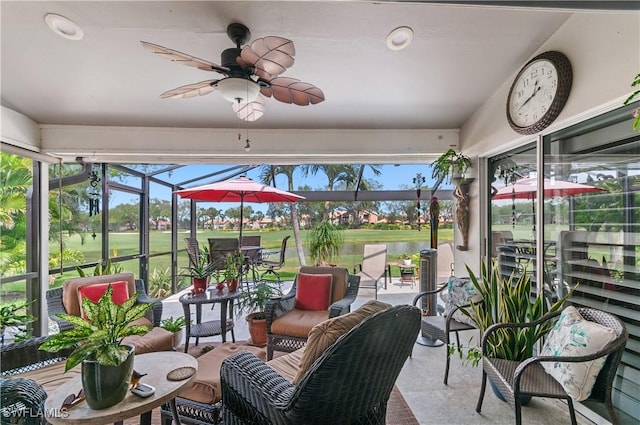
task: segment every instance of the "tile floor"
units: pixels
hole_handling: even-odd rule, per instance
[[[481,371],[478,367],[464,366],[457,357],[452,358],[448,385],[443,384],[445,356],[445,347],[426,347],[416,343],[412,357],[408,359],[397,381],[398,386],[420,424],[451,425],[456,424],[514,424],[514,414],[512,409],[505,403],[497,399],[487,387],[481,415],[475,409],[480,387]],[[570,420],[566,405],[559,401],[550,399],[534,398],[529,405],[523,408],[523,423],[528,425],[569,424]],[[397,277],[383,289],[378,290],[378,299],[391,304],[410,304],[418,291],[418,284],[413,288],[408,284],[401,285]],[[183,315],[182,306],[178,301],[179,294],[164,300],[163,317]],[[249,335],[245,322],[241,318],[235,322],[235,336],[237,340],[247,339]],[[357,307],[373,297],[373,290],[362,289],[353,307]],[[208,306],[203,306],[203,318],[219,318],[218,305],[213,312]],[[594,423],[577,413],[579,425]],[[470,331],[461,335],[465,341],[472,336],[478,337],[475,331]],[[220,336],[202,340],[220,341]]]

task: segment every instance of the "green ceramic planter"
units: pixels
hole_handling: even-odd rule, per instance
[[[87,403],[91,409],[98,410],[110,407],[122,401],[126,395],[129,387],[134,361],[134,346],[127,346],[131,350],[128,358],[119,366],[105,366],[101,365],[95,361],[87,360],[83,361],[82,366],[82,384]]]

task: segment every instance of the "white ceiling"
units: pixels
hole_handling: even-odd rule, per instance
[[[186,1],[96,2],[1,1],[1,104],[24,114],[41,124],[230,128],[242,126],[228,103],[216,92],[198,98],[161,101],[159,94],[175,87],[216,77],[219,75],[184,66],[155,56],[141,47],[140,40],[158,44],[220,64],[220,52],[234,45],[226,35],[227,24],[238,21],[250,27],[253,39],[275,34],[293,40],[296,47],[295,64],[282,74],[315,84],[323,90],[327,99],[321,104],[302,107],[267,99],[267,111],[261,119],[249,125],[253,128],[420,129],[459,128],[501,84],[509,80],[534,52],[571,15],[570,11],[400,3],[351,2]],[[62,14],[79,25],[84,31],[84,40],[71,42],[52,33],[43,20],[46,13]],[[396,26],[411,26],[415,34],[413,42],[406,50],[392,51],[386,47],[385,38]]]

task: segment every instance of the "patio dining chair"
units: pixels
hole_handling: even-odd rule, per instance
[[[377,299],[377,295],[378,287],[381,281],[385,277],[386,269],[387,246],[383,244],[366,244],[364,247],[363,262],[358,265],[359,271],[356,275],[360,277],[360,288],[370,288],[374,289],[374,298]]]
[[[248,276],[251,272],[253,281],[255,283],[258,277],[258,273],[256,268],[261,258],[261,235],[255,235],[247,236],[243,235],[240,244],[244,258],[242,274],[244,281],[249,282]]]
[[[279,251],[262,252],[257,264],[257,267],[264,270],[260,276],[260,280],[264,280],[267,275],[273,275],[276,279],[278,283],[282,280],[277,270],[281,269],[285,263],[286,246],[290,235],[283,238],[280,249]],[[271,256],[275,256],[279,256],[274,260],[270,259]]]
[[[214,264],[214,270],[219,271],[225,269],[226,260],[228,254],[237,254],[239,251],[239,242],[238,238],[208,238],[209,248],[210,262]]]

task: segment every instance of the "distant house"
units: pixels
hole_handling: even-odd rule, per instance
[[[357,220],[354,220],[354,216],[351,212],[344,210],[333,210],[330,215],[330,219],[333,224],[348,224],[353,223]],[[362,224],[373,224],[378,223],[379,214],[368,210],[359,210],[358,213],[359,222]]]
[[[151,219],[149,221],[149,225],[151,229],[158,230],[166,231],[167,230],[171,230],[171,222],[167,219],[162,219],[162,218],[157,220]]]

